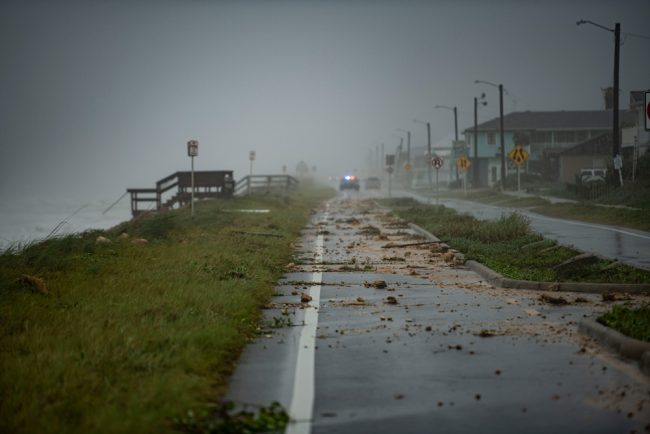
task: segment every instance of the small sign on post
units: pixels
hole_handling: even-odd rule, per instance
[[[395,155],[393,154],[389,154],[385,155],[385,162],[387,167],[386,170],[387,171],[389,175],[388,184],[388,196],[390,199],[391,195],[392,174],[394,170],[393,166],[395,163]]]
[[[439,203],[439,169],[444,165],[444,161],[441,157],[436,156],[431,159],[431,164],[436,170],[436,205],[440,204]]]
[[[508,158],[516,164],[517,170],[517,191],[520,192],[520,167],[524,164],[527,159],[529,155],[527,151],[523,149],[521,145],[516,145],[508,154]]]
[[[645,94],[645,130],[650,131],[650,91],[646,91]]]
[[[191,158],[191,217],[194,218],[194,189],[195,191],[194,184],[194,157],[198,156],[198,140],[189,140],[187,143],[187,148],[188,154]]]
[[[253,172],[253,162],[256,158],[256,152],[252,150],[250,151],[249,152],[249,157],[250,165],[249,176],[252,176]],[[249,181],[250,183],[250,180]]]

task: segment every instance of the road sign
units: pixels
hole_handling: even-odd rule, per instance
[[[386,169],[386,171],[390,174],[392,174],[394,169],[393,168],[392,166],[388,166]]]
[[[439,169],[443,166],[444,162],[442,158],[435,156],[437,157],[435,157],[431,159],[431,164],[433,168]]]
[[[196,140],[191,140],[187,142],[187,146],[188,156],[193,157],[199,156],[198,155],[198,141]]]
[[[406,172],[411,172],[413,168],[413,167],[410,163],[406,162],[408,163],[405,163],[403,167]]]
[[[613,158],[614,166],[615,170],[619,170],[622,169],[623,165],[622,158],[620,154],[618,154]]]
[[[516,145],[508,154],[508,158],[511,160],[515,163],[519,165],[523,164],[527,159],[529,155],[520,145]]]
[[[256,157],[256,152],[254,151],[250,151],[249,154],[249,159],[250,161],[254,161]]]
[[[646,130],[650,131],[650,91],[646,91],[648,92],[645,92],[645,128]]]
[[[464,155],[460,155],[460,156],[457,160],[456,158],[456,163],[458,170],[468,170],[471,165],[471,161]]]
[[[393,154],[389,154],[385,155],[385,165],[388,166],[393,166],[395,163],[395,155]]]

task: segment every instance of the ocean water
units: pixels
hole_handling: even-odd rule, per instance
[[[122,198],[112,209],[103,213],[113,202],[106,200],[82,201],[77,199],[47,198],[23,198],[16,200],[4,201],[0,210],[0,251],[12,246],[18,246],[47,238],[56,229],[55,235],[63,235],[81,232],[90,229],[106,229],[114,226],[131,218],[129,196]]]

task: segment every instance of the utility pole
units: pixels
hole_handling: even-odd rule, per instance
[[[501,188],[504,192],[506,188],[506,171],[505,156],[504,133],[504,128],[503,105],[503,85],[499,84],[500,112],[500,141],[501,163]]]
[[[407,161],[410,165],[411,161],[411,132],[409,131],[407,131]]]
[[[620,142],[619,119],[619,74],[620,52],[620,23],[615,23],[615,27],[614,31],[615,37],[614,73],[613,94],[613,106],[613,156],[615,164],[615,168],[618,164],[620,186],[623,187],[622,168],[622,164],[620,152]]]
[[[479,187],[478,176],[478,139],[477,120],[478,102],[478,98],[474,96],[474,127],[473,136],[474,152],[473,177],[472,175],[473,183],[473,187],[475,188]]]
[[[429,188],[433,187],[432,186],[432,168],[430,163],[431,157],[432,159],[431,146],[431,137],[430,122],[427,122],[427,147],[428,159],[427,163],[428,175],[428,180]]]
[[[614,29],[609,28],[589,20],[580,19],[576,24],[578,26],[582,24],[590,24],[610,32],[614,33],[615,44],[614,59],[613,96],[613,102],[612,106],[613,110],[612,141],[613,145],[612,150],[612,154],[614,162],[614,167],[619,173],[619,178],[620,186],[623,187],[622,168],[622,159],[620,153],[620,139],[619,116],[619,75],[620,53],[620,23],[615,23]]]

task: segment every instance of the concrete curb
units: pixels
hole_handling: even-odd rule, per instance
[[[619,332],[597,322],[591,319],[582,319],[578,325],[578,330],[582,333],[592,337],[602,344],[616,351],[623,356],[638,361],[641,371],[650,377],[650,343],[635,339],[624,335]]]
[[[483,277],[492,285],[504,288],[567,292],[598,293],[596,294],[613,293],[621,293],[646,294],[650,293],[650,285],[646,284],[627,284],[605,283],[562,282],[544,282],[513,279],[502,276],[484,265],[472,260],[465,262],[468,267]]]
[[[464,263],[470,269],[483,277],[492,285],[503,288],[536,290],[545,291],[575,292],[605,294],[603,293],[611,293],[650,294],[650,284],[627,284],[605,283],[560,282],[544,282],[513,279],[505,277],[477,261],[469,260]],[[408,223],[409,227],[430,241],[441,242],[435,235],[413,223]],[[463,259],[462,253],[459,253],[459,261]]]
[[[410,228],[418,233],[428,240],[431,241],[436,242],[440,242],[441,240],[431,233],[423,228],[413,223],[407,223]]]

